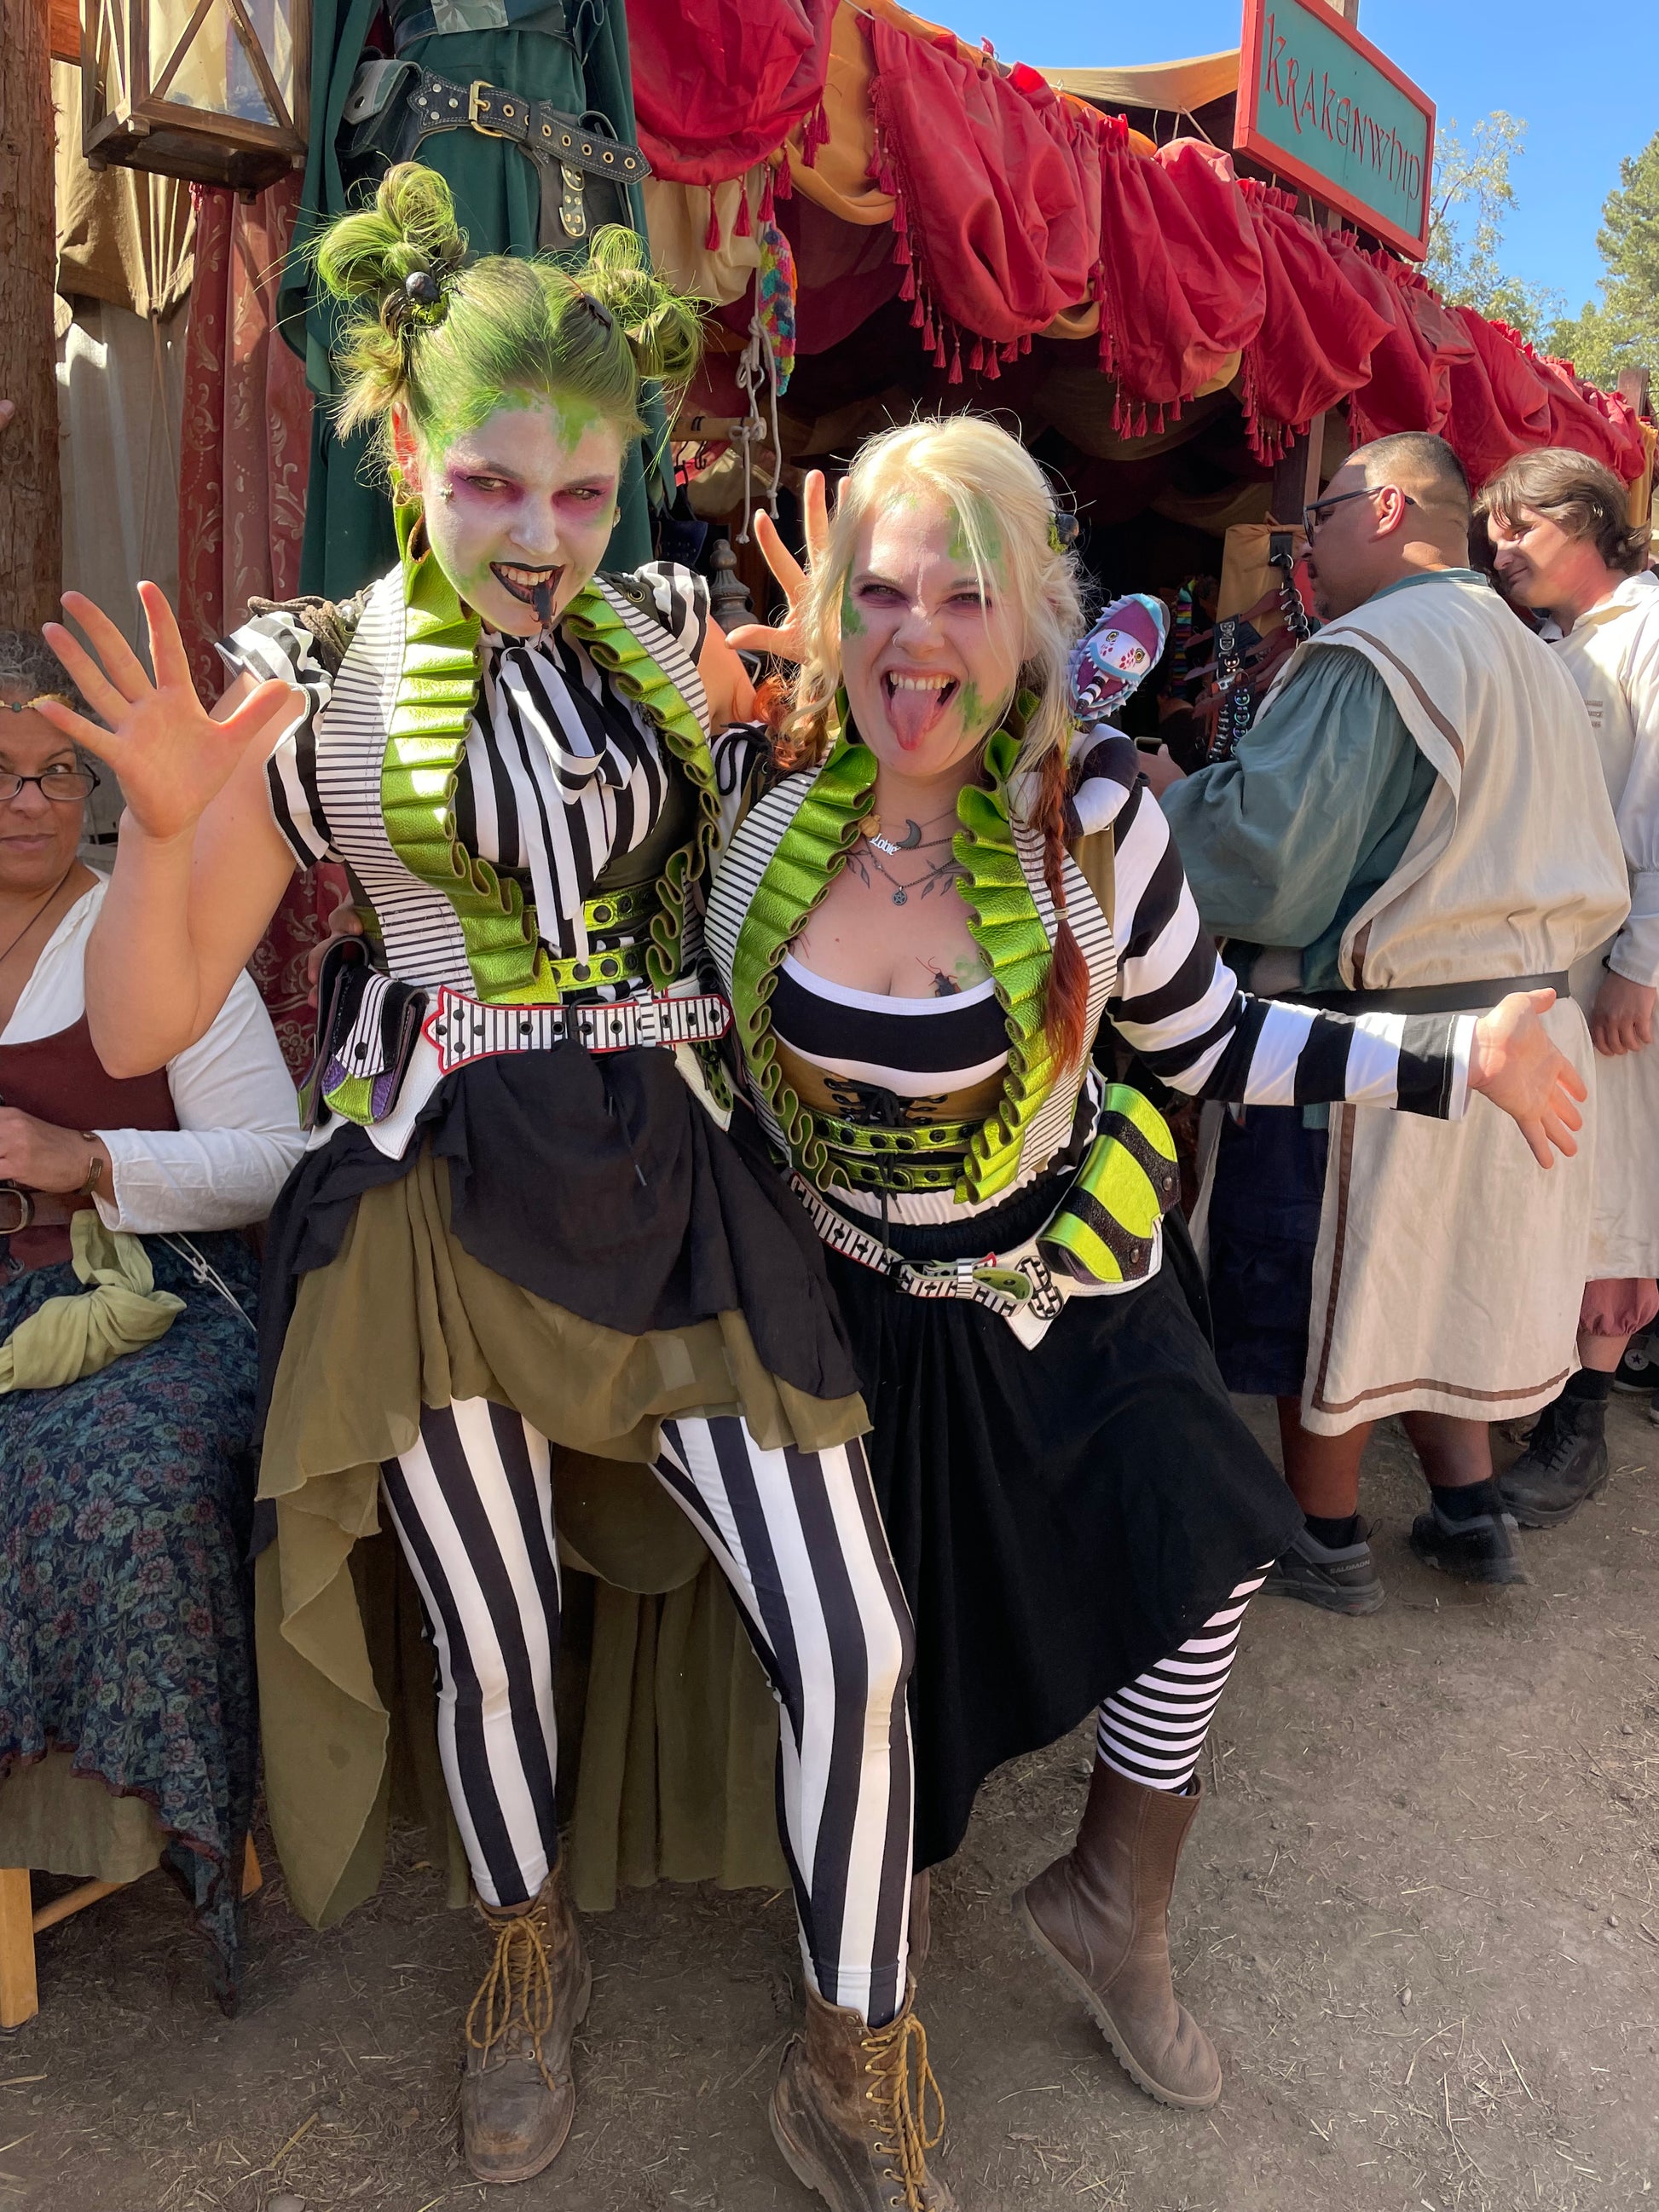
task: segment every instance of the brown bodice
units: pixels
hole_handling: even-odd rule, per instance
[[[74,1025],[51,1036],[16,1044],[0,1044],[0,1103],[55,1126],[79,1130],[129,1128],[176,1130],[179,1126],[165,1070],[129,1080],[111,1077],[98,1059],[84,1014]],[[46,1224],[21,1232],[9,1239],[13,1258],[30,1267],[66,1261],[71,1255],[68,1227]]]

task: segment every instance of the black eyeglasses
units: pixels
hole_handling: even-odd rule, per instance
[[[46,798],[58,803],[73,803],[85,800],[99,785],[100,779],[90,769],[52,769],[33,777],[0,773],[0,805],[15,800],[26,785],[36,785]]]
[[[1370,486],[1305,506],[1303,516],[1304,528],[1310,543],[1316,537],[1322,518],[1333,508],[1344,503],[1387,489],[1399,490],[1399,487],[1381,484]],[[1413,498],[1401,491],[1400,495],[1404,504],[1409,507],[1419,504]]]

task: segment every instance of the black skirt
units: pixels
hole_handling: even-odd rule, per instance
[[[1003,1761],[1056,1741],[1098,1704],[1187,1639],[1248,1574],[1282,1551],[1301,1520],[1287,1487],[1233,1410],[1211,1353],[1203,1283],[1182,1221],[1169,1218],[1161,1273],[1124,1296],[1073,1298],[1036,1349],[1023,1347],[1003,1320],[963,1303],[915,1300],[845,1257],[827,1255],[874,1429],[867,1441],[877,1495],[918,1633],[911,1701],[917,1781],[916,1865],[927,1867],[959,1846],[980,1782]],[[1013,1249],[1048,1217],[1066,1184],[1062,1176],[1041,1182],[989,1216],[933,1229],[889,1229],[888,1242],[913,1261]]]
[[[448,1165],[452,1233],[470,1256],[533,1294],[599,1325],[629,1334],[684,1328],[731,1310],[743,1312],[761,1361],[771,1374],[814,1398],[841,1399],[858,1391],[856,1375],[828,1281],[823,1249],[767,1154],[753,1117],[740,1109],[726,1133],[694,1096],[667,1050],[647,1047],[596,1056],[574,1042],[476,1062],[443,1080],[422,1109],[404,1155],[391,1159],[356,1125],[342,1125],[327,1144],[301,1156],[270,1220],[261,1310],[261,1409],[268,1399],[301,1276],[337,1257],[362,1195],[407,1174],[426,1144]]]

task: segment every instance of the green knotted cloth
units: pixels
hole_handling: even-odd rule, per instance
[[[99,1372],[121,1357],[161,1338],[184,1309],[183,1298],[155,1289],[150,1261],[140,1237],[108,1229],[90,1207],[75,1213],[70,1223],[73,1269],[88,1291],[46,1300],[0,1344],[0,1395],[19,1389],[56,1388]]]

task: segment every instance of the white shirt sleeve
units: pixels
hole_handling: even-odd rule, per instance
[[[98,1214],[110,1229],[150,1234],[239,1227],[264,1218],[304,1146],[295,1091],[269,1017],[249,975],[240,974],[220,1014],[203,1037],[167,1065],[167,1079],[180,1128],[176,1132],[124,1129],[95,1131],[109,1149],[113,1168],[112,1189],[96,1195]]]
[[[1631,877],[1631,912],[1608,956],[1608,965],[1625,978],[1649,987],[1659,986],[1659,612],[1647,613],[1635,651],[1622,675],[1634,728],[1634,744],[1628,776],[1616,811],[1620,837]]]

